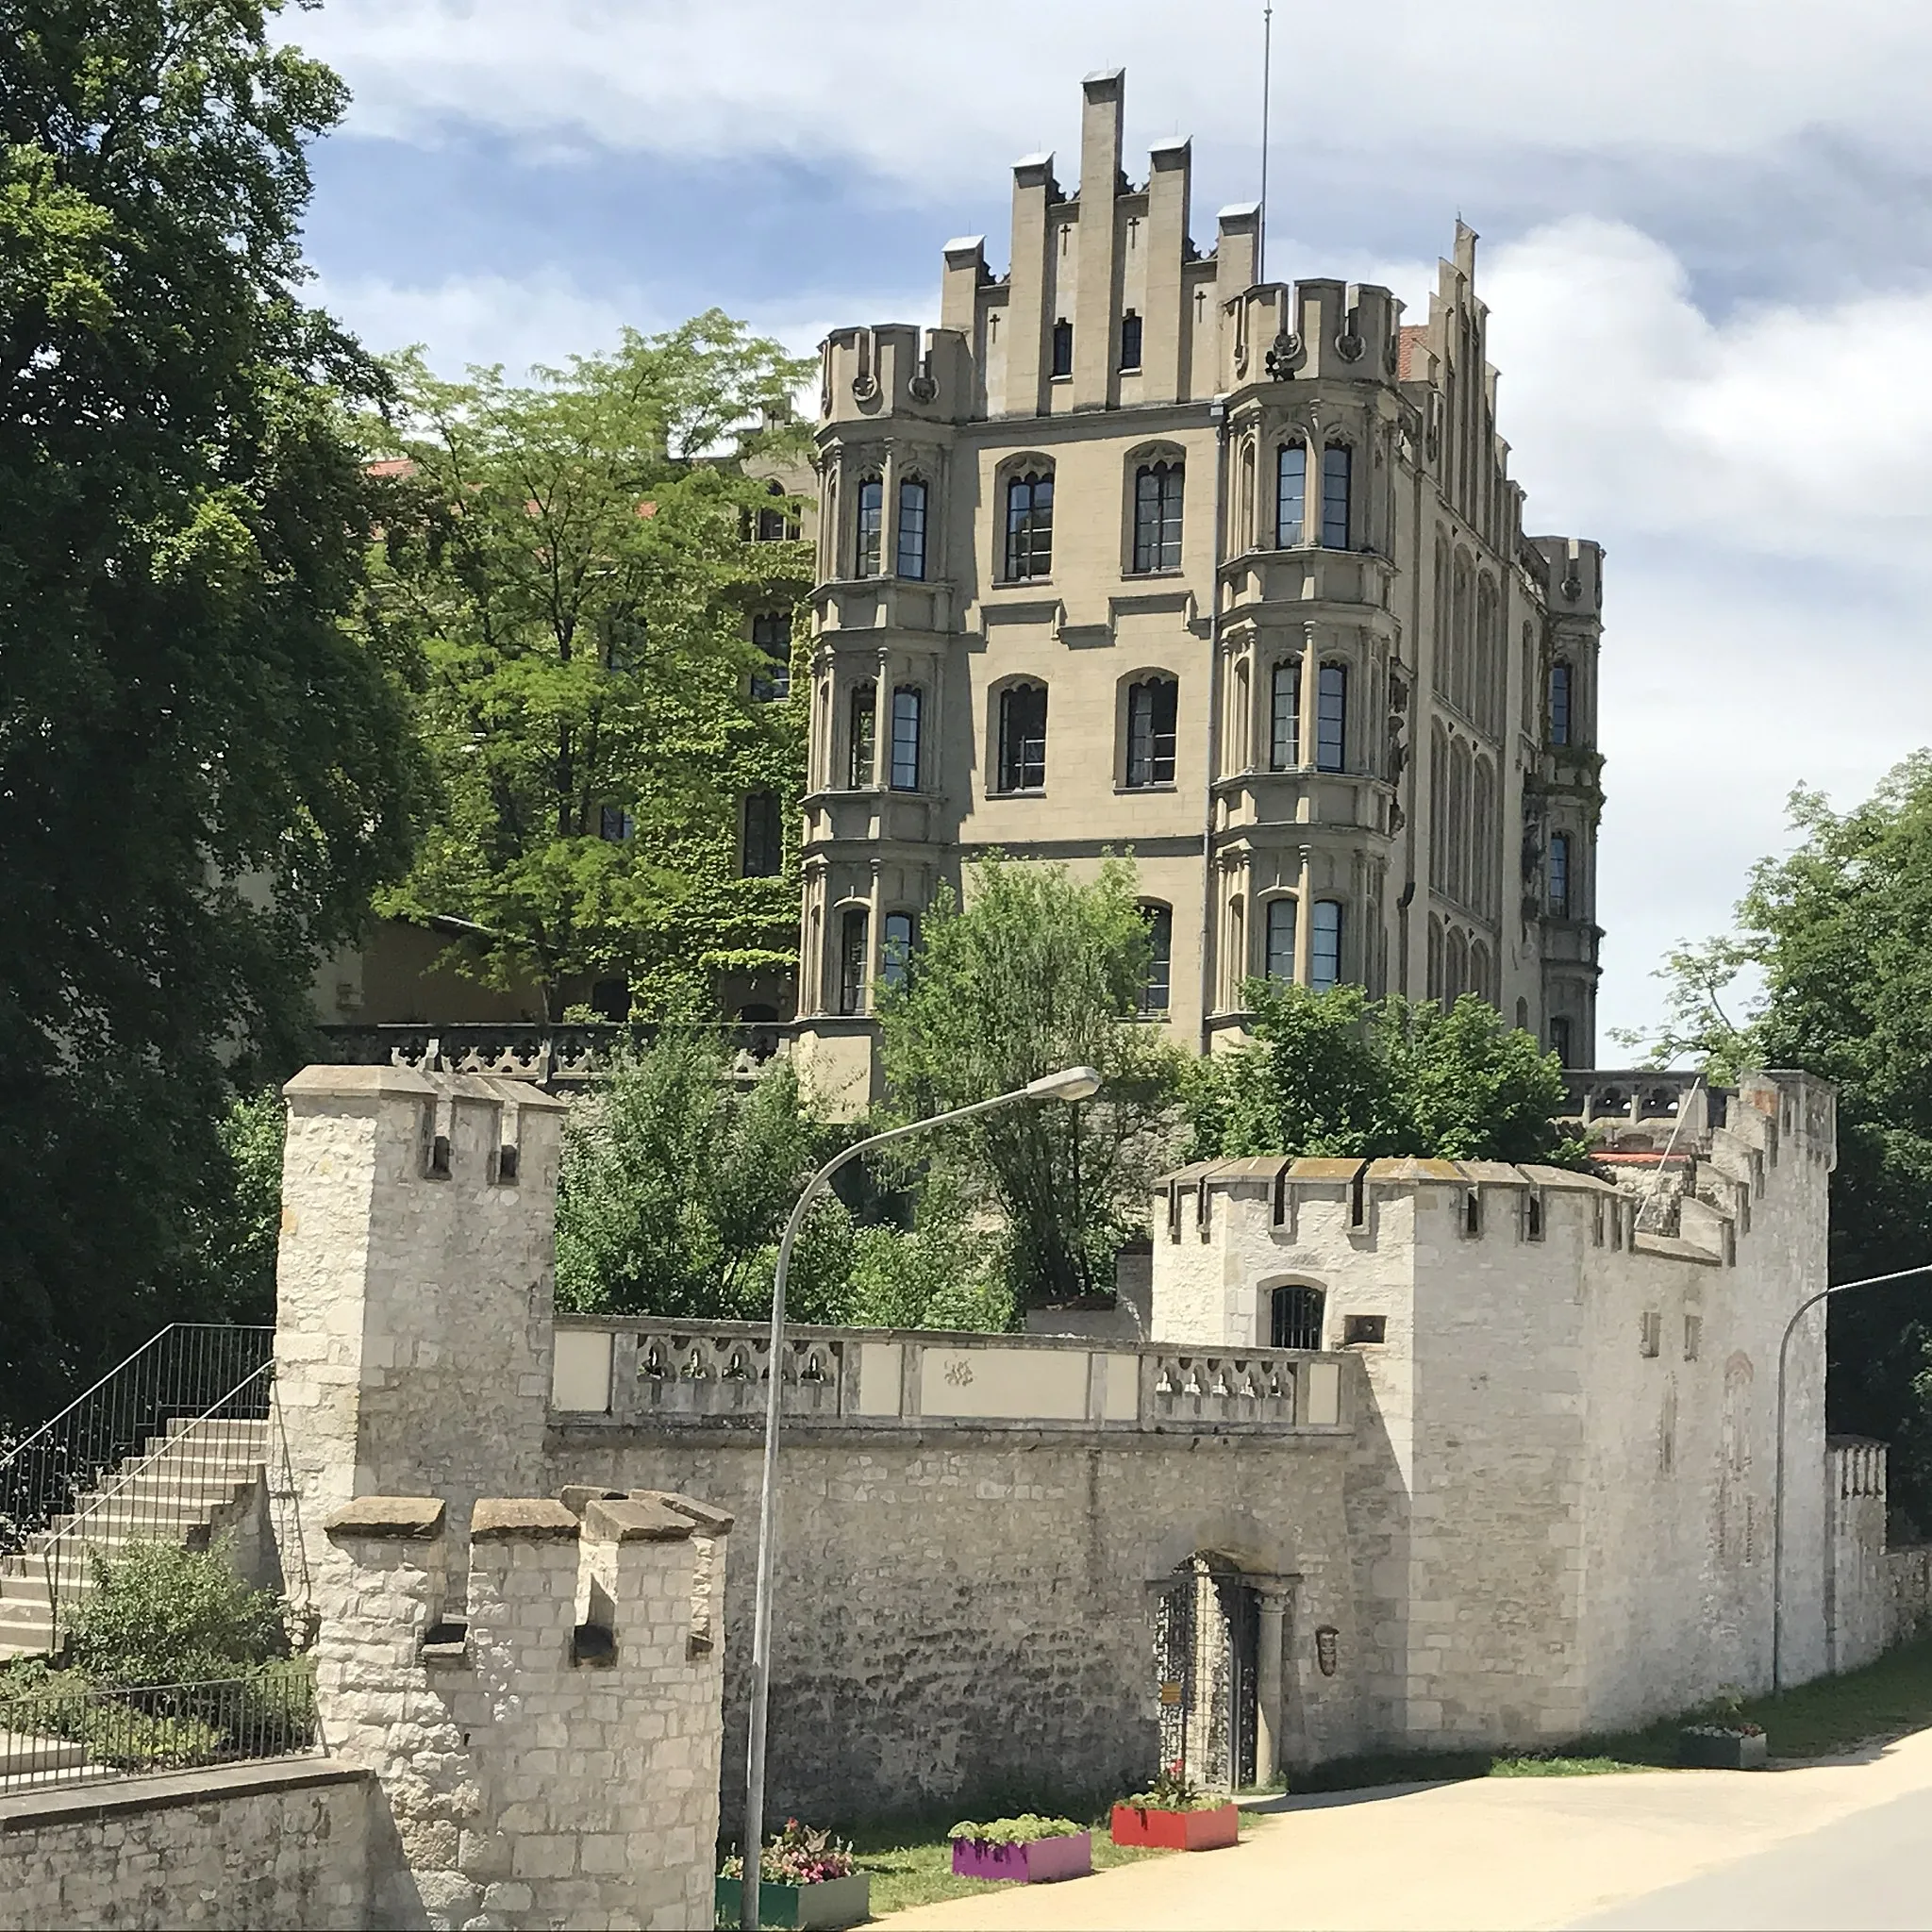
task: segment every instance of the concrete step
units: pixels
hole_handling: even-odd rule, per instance
[[[236,1490],[260,1478],[263,1464],[236,1463],[196,1472],[192,1474],[151,1471],[107,1485],[82,1499],[82,1507],[70,1516],[55,1519],[58,1526],[104,1507],[162,1505],[194,1507],[219,1504],[230,1498]]]

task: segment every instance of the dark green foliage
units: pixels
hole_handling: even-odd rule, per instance
[[[99,1687],[165,1685],[238,1677],[288,1650],[282,1600],[273,1592],[251,1588],[235,1576],[225,1546],[197,1552],[165,1542],[135,1542],[112,1559],[97,1562],[94,1589],[67,1615],[68,1657],[73,1666]]]
[[[1129,864],[1109,859],[1091,884],[1077,883],[1063,867],[993,858],[975,869],[971,904],[961,910],[942,890],[926,914],[912,972],[904,988],[883,990],[878,1002],[886,1072],[895,1113],[912,1119],[1012,1091],[1062,1067],[1091,1064],[1106,1076],[1101,1097],[1085,1105],[1015,1105],[922,1141],[921,1154],[949,1174],[969,1208],[977,1196],[1003,1215],[1007,1229],[1008,1278],[1016,1307],[1048,1305],[1111,1289],[1113,1257],[1122,1242],[1143,1229],[1146,1195],[1171,1153],[1182,1057],[1137,1015],[1147,969],[1147,938]]]
[[[1288,983],[1256,981],[1248,989],[1254,1043],[1200,1062],[1190,1070],[1186,1090],[1195,1159],[1268,1154],[1356,1158],[1415,1157],[1582,1165],[1584,1147],[1563,1138],[1554,1122],[1566,1098],[1560,1065],[1526,1032],[1510,1026],[1483,999],[1466,994],[1446,1013],[1438,1004],[1393,997],[1372,1003],[1358,987],[1341,986],[1320,992]]]
[[[324,315],[301,306],[298,233],[309,188],[303,146],[340,119],[347,96],[329,70],[270,40],[278,0],[16,0],[0,37],[0,1157],[22,1211],[0,1222],[0,1415],[37,1421],[75,1379],[118,1357],[171,1317],[211,1312],[193,1229],[220,1211],[227,1169],[216,1132],[229,1065],[297,1058],[312,951],[350,931],[375,888],[404,867],[418,789],[405,709],[408,665],[354,622],[376,496],[343,413],[384,394],[382,375]]]
[[[558,1295],[559,1306],[579,1312],[649,1313],[711,1319],[760,1319],[768,1312],[777,1240],[809,1173],[833,1150],[827,1130],[804,1112],[791,1064],[776,1062],[746,1089],[731,1085],[716,1041],[699,1030],[668,1029],[658,1043],[625,1060],[597,1091],[574,1108],[566,1131],[558,1208]],[[852,1257],[850,1219],[835,1195],[816,1207],[794,1253],[788,1305],[793,1320],[840,1321]]]
[[[536,978],[553,1017],[561,1017],[564,982],[624,977],[644,985],[648,1010],[676,1013],[708,1003],[711,955],[749,971],[791,963],[797,877],[737,880],[739,787],[778,790],[791,817],[803,774],[801,705],[753,703],[749,679],[765,662],[744,639],[749,610],[792,608],[808,565],[802,544],[745,542],[746,522],[773,502],[763,483],[707,456],[731,429],[786,399],[804,367],[715,310],[656,338],[626,330],[616,348],[511,386],[497,370],[472,370],[465,383],[439,382],[413,354],[398,361],[404,427],[391,451],[410,467],[377,561],[381,622],[422,646],[430,673],[421,717],[438,776],[438,809],[408,882],[382,902],[391,912],[464,916],[494,936],[453,962],[503,986]],[[761,451],[788,452],[802,433],[782,425],[747,440]],[[624,814],[629,837],[605,836]]]

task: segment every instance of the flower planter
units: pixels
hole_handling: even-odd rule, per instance
[[[1763,1733],[1715,1732],[1686,1729],[1679,1734],[1679,1765],[1689,1768],[1744,1770],[1766,1768],[1768,1758],[1768,1737]]]
[[[1226,1847],[1238,1842],[1239,1811],[1233,1801],[1213,1807],[1174,1810],[1120,1803],[1112,1807],[1110,1835],[1115,1845],[1193,1851]]]
[[[965,1839],[953,1840],[953,1871],[956,1875],[985,1880],[1034,1883],[1050,1882],[1088,1874],[1091,1872],[1091,1832],[1084,1832],[1009,1844]]]
[[[840,1928],[858,1925],[869,1920],[869,1874],[858,1872],[841,1878],[802,1886],[762,1880],[759,1889],[759,1916],[762,1925],[793,1928]],[[741,1880],[721,1876],[715,1880],[715,1918],[719,1927],[738,1927],[741,1913]]]

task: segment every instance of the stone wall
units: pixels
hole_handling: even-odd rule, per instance
[[[1367,1374],[1347,1474],[1347,1537],[1370,1689],[1363,1723],[1377,1744],[1541,1743],[1690,1707],[1731,1683],[1757,1689],[1770,1680],[1774,1436],[1779,1337],[1791,1311],[1824,1281],[1827,1176],[1835,1149],[1830,1089],[1797,1074],[1747,1076],[1726,1124],[1698,1143],[1705,1197],[1683,1203],[1684,1239],[1635,1232],[1638,1204],[1609,1182],[1557,1170],[1474,1162],[1251,1159],[1205,1164],[1174,1174],[1155,1219],[1153,1327],[1157,1337],[1227,1349],[1266,1340],[1271,1296],[1281,1287],[1313,1290],[1325,1345],[1356,1348]],[[1792,1681],[1824,1671],[1823,1319],[1814,1314],[1794,1334],[1787,1404],[1794,1475],[1786,1493],[1786,1670]]]
[[[453,1503],[458,1546],[477,1495],[529,1493],[535,1482],[549,1393],[555,1197],[563,1103],[519,1080],[417,1073],[407,1068],[313,1066],[290,1082],[277,1280],[276,1387],[295,1489],[295,1529],[305,1557],[320,1559],[319,1524],[356,1494],[433,1491]],[[292,1578],[314,1567],[284,1551],[284,1571]]]
[[[1836,1673],[1857,1668],[1874,1659],[1895,1641],[1892,1575],[1886,1546],[1887,1454],[1885,1444],[1864,1439],[1832,1439],[1827,1445],[1824,1477],[1826,1552],[1824,1618],[1828,1668]]]
[[[311,1758],[199,1771],[0,1799],[0,1928],[95,1927],[139,1932],[358,1932],[369,1924],[368,1876],[378,1795],[367,1775]]]
[[[557,1501],[478,1501],[470,1528],[465,1624],[450,1617],[452,1545],[441,1499],[362,1497],[328,1521],[329,1556],[319,1570],[318,1719],[339,1760],[377,1774],[390,1851],[375,1860],[371,1924],[457,1928],[479,1920],[504,1931],[567,1924],[667,1928],[708,1924],[718,1823],[721,1660],[711,1583],[730,1518],[676,1494],[605,1501],[577,1497],[583,1515]]]
[[[1153,1591],[1195,1553],[1224,1556],[1249,1576],[1289,1578],[1286,1631],[1275,1622],[1280,1689],[1283,1757],[1298,1762],[1357,1748],[1364,1637],[1353,1606],[1342,1504],[1346,1434],[1264,1437],[1202,1432],[1119,1435],[938,1428],[884,1435],[795,1423],[785,1432],[771,1714],[769,1815],[827,1819],[995,1796],[1023,1807],[1054,1802],[1054,1793],[1112,1793],[1142,1784],[1158,1766]],[[741,1789],[760,1460],[757,1433],[741,1428],[560,1426],[550,1437],[552,1481],[599,1481],[610,1488],[696,1489],[739,1518],[724,1590],[727,1827]],[[1340,1668],[1332,1678],[1318,1670],[1313,1632],[1337,1629]]]

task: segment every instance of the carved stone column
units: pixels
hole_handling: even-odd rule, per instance
[[[1256,1767],[1256,1783],[1264,1788],[1272,1783],[1280,1770],[1285,1720],[1283,1670],[1285,1622],[1291,1590],[1283,1582],[1257,1585],[1258,1606]]]

